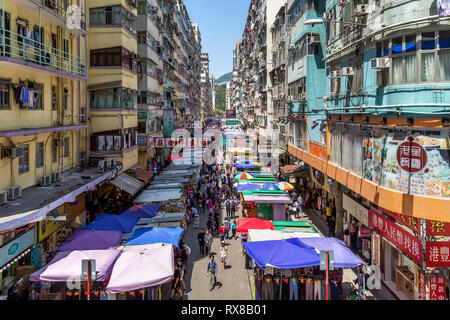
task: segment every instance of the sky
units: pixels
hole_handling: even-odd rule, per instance
[[[242,37],[250,3],[250,0],[183,0],[190,18],[193,23],[198,23],[202,41],[202,52],[209,53],[210,63],[210,74],[213,74],[216,79],[225,74],[232,71],[233,65],[233,51],[236,45],[236,41]]]

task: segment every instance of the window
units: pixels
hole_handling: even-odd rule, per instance
[[[90,62],[91,66],[97,66],[101,67],[106,66],[121,66],[133,71],[136,72],[136,63],[135,61],[136,55],[123,47],[112,47],[114,48],[109,48],[93,50],[90,51]]]
[[[52,98],[51,96],[52,106],[52,110],[55,111],[57,110],[57,99],[56,86],[52,86],[51,88]]]
[[[69,157],[69,138],[67,137],[65,138],[64,139],[64,157]]]
[[[57,147],[56,145],[52,143],[52,163],[56,163],[57,161]]]
[[[70,94],[68,89],[64,88],[64,110],[71,110],[72,106],[72,98],[71,94]]]
[[[90,26],[101,26],[105,25],[120,26],[124,28],[128,31],[133,35],[136,36],[136,16],[130,12],[120,5],[115,5],[117,6],[112,6],[96,8],[90,8]]]
[[[120,88],[115,88],[100,90],[91,91],[91,109],[135,109],[137,106],[137,92],[131,89],[118,87]]]
[[[25,173],[29,171],[29,146],[27,145],[23,146],[20,146],[21,151],[19,152],[20,156],[18,158],[18,166],[19,174]]]
[[[36,144],[36,168],[38,168],[43,167],[44,159],[44,143],[42,142],[40,142]]]
[[[11,108],[10,101],[10,81],[5,79],[0,79],[0,109],[9,109]]]

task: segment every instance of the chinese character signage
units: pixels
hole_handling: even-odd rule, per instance
[[[420,219],[418,218],[413,217],[400,214],[392,212],[383,208],[379,208],[382,212],[387,214],[411,229],[420,234],[421,232],[421,228]]]
[[[450,145],[448,135],[448,130],[432,133],[416,132],[411,136],[407,138],[399,132],[391,133],[386,137],[384,147],[382,148],[381,185],[401,192],[440,197],[450,197],[450,158],[449,154]],[[369,171],[366,175],[370,175]]]
[[[421,241],[416,237],[399,226],[393,222],[383,216],[375,209],[371,207],[370,214],[370,222],[371,226],[376,232],[380,234],[391,242],[399,249],[415,261],[421,266],[422,264],[422,250]]]
[[[164,148],[165,146],[165,138],[160,137],[156,137],[158,138],[155,138],[155,147],[158,148]]]
[[[445,281],[445,276],[439,276],[431,275],[429,278],[430,284],[429,282],[430,287],[429,288],[430,296],[430,300],[446,300],[446,292],[445,290],[446,286]]]
[[[380,252],[380,236],[374,233],[372,239],[372,246],[373,252],[372,256],[373,260],[373,263],[377,265],[381,265]]]
[[[411,141],[408,141],[401,143],[397,150],[397,160],[399,164],[402,169],[408,172],[417,172],[423,169],[427,162],[427,155],[426,151],[422,147],[422,146],[415,142]],[[410,138],[411,140],[414,138]]]
[[[450,236],[450,223],[443,222],[431,220],[426,220],[426,236]]]
[[[450,0],[437,0],[437,7],[438,15],[442,17],[446,17],[450,16]]]
[[[420,273],[419,295],[420,300],[425,300],[425,280],[424,273],[422,270]]]
[[[450,250],[450,242],[447,241],[443,242],[426,242],[426,267],[450,267],[450,256],[449,258]]]

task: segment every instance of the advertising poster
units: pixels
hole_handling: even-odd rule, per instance
[[[385,144],[386,136],[384,131],[380,130],[374,130],[372,137],[368,137],[363,140],[363,158],[363,172],[364,178],[373,182],[376,184],[380,184],[381,180],[381,171],[383,155]]]

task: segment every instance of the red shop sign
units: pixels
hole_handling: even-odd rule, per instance
[[[447,242],[426,242],[426,267],[450,267],[450,242],[446,241]]]
[[[445,280],[445,276],[430,276],[429,281],[430,279],[430,300],[446,300]]]
[[[380,209],[380,210],[393,218],[418,233],[421,234],[421,228],[420,219],[418,218],[413,217],[404,215],[397,213],[392,212],[388,210],[381,208]]]
[[[399,249],[410,257],[415,261],[421,266],[422,264],[422,249],[420,240],[416,237],[400,227],[396,224],[383,216],[374,208],[370,208],[370,226],[377,232],[393,243]]]
[[[443,222],[431,220],[426,220],[426,236],[450,236],[450,223]]]
[[[424,273],[422,272],[420,272],[420,294],[419,296],[420,300],[425,300],[425,280]]]
[[[406,141],[399,145],[397,152],[397,160],[400,167],[404,170],[408,172],[417,172],[423,169],[427,162],[427,155],[425,149],[419,144],[415,142],[411,141]],[[412,140],[413,138],[411,137],[407,140]]]
[[[369,238],[371,237],[370,228],[362,227],[359,230],[359,237],[362,238]]]

